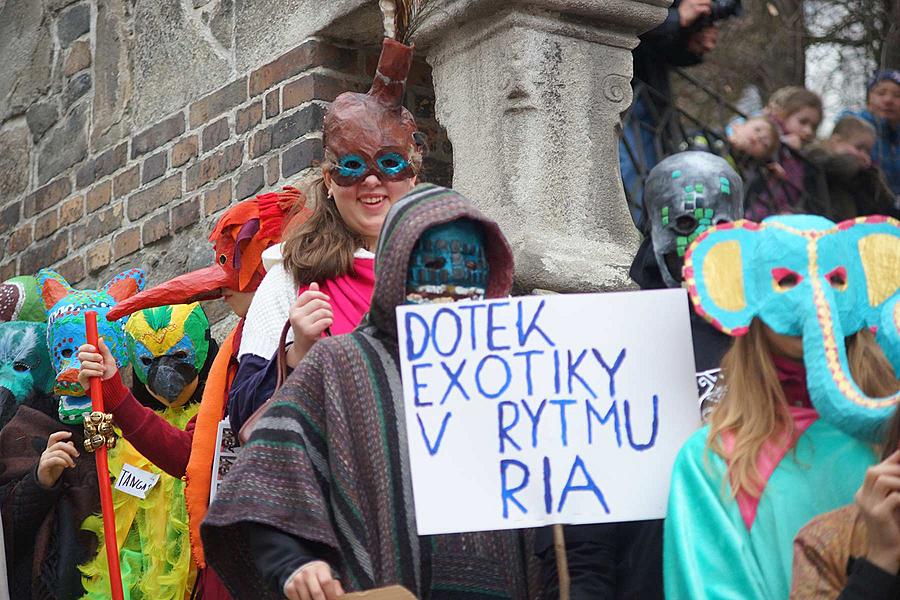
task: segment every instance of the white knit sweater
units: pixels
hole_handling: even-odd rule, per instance
[[[270,360],[275,354],[281,333],[289,315],[289,310],[297,295],[298,288],[289,272],[284,269],[280,245],[267,249],[263,254],[263,259],[268,268],[267,272],[256,292],[247,314],[238,355],[238,359],[248,353]],[[355,253],[355,258],[374,258],[374,254],[367,250],[360,248]],[[289,331],[287,335],[287,342],[293,342],[293,332]]]
[[[244,354],[252,354],[269,360],[273,357],[277,349],[280,336],[289,314],[289,310],[297,294],[298,289],[291,276],[284,268],[282,262],[278,261],[267,272],[256,292],[247,314],[238,355],[239,360]],[[288,342],[293,340],[293,334],[290,330],[287,335]]]

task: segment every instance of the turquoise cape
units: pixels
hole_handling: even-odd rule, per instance
[[[823,420],[817,419],[798,439],[795,449],[787,452],[770,477],[759,500],[755,517],[748,530],[726,477],[726,464],[719,455],[706,449],[708,426],[695,433],[681,449],[674,465],[664,535],[664,574],[665,596],[669,600],[733,599],[785,600],[790,592],[793,540],[800,529],[812,518],[851,502],[863,479],[867,467],[877,461],[872,447],[843,433]]]

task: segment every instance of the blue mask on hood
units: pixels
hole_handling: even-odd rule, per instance
[[[457,220],[431,227],[420,236],[411,254],[408,268],[406,290],[406,303],[411,304],[438,302],[450,302],[462,299],[482,299],[485,295],[489,273],[489,267],[485,253],[484,231],[479,223],[468,219]]]

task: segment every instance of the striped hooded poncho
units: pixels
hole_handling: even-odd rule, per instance
[[[376,254],[376,281],[369,314],[353,333],[319,340],[273,398],[261,410],[265,411],[231,471],[221,485],[201,530],[208,560],[236,598],[281,597],[280,591],[263,591],[266,586],[251,557],[245,522],[263,524],[279,529],[329,552],[327,559],[348,592],[399,583],[421,598],[526,598],[536,596],[529,584],[528,554],[522,533],[513,531],[429,536],[417,536],[398,359],[395,307],[404,303],[409,257],[419,236],[429,227],[466,217],[483,224],[490,271],[487,297],[502,297],[510,293],[513,276],[512,253],[497,224],[483,216],[469,201],[452,190],[422,184],[395,204],[385,219]]]

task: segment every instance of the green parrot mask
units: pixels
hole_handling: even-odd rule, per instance
[[[171,305],[145,309],[135,313],[129,318],[125,327],[127,351],[136,376],[158,402],[170,407],[181,406],[191,397],[197,386],[199,374],[205,364],[209,350],[210,334],[208,319],[197,302],[189,304]]]

